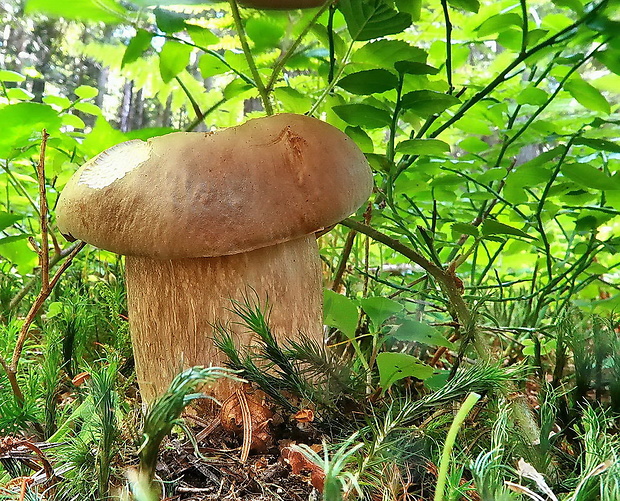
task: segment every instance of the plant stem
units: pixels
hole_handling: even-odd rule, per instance
[[[278,77],[284,66],[288,60],[299,46],[312,27],[315,25],[319,18],[332,4],[334,0],[327,0],[317,11],[311,20],[304,28],[297,38],[293,42],[275,64],[266,87],[267,92],[271,92],[273,89]]]
[[[443,501],[451,454],[453,448],[455,443],[456,437],[461,427],[471,410],[481,397],[478,393],[470,393],[462,405],[455,417],[448,432],[444,446],[440,462],[437,483],[434,497],[434,501]]]
[[[237,2],[236,0],[229,0],[233,17],[241,45],[251,73],[253,77],[264,108],[267,115],[273,115],[274,113],[269,94],[264,84],[257,68],[248,43],[242,21]]]
[[[447,0],[441,0],[441,3],[444,16],[446,36],[446,72],[448,85],[449,87],[448,94],[453,94],[454,88],[452,78],[452,52],[451,48],[452,40],[452,25],[449,14],[449,9]]]
[[[314,114],[322,102],[333,89],[338,81],[345,67],[346,67],[347,61],[352,51],[355,42],[351,41],[346,52],[344,56],[341,64],[338,70],[331,81],[317,100],[307,114],[311,116]]]
[[[348,218],[340,223],[360,233],[367,235],[374,240],[382,243],[406,257],[426,270],[439,284],[441,288],[448,298],[450,303],[463,327],[464,334],[463,336],[465,340],[470,340],[474,337],[475,331],[475,324],[473,316],[463,298],[461,294],[459,282],[458,278],[448,270],[444,270],[411,248],[371,227]],[[489,356],[486,350],[479,343],[475,343],[476,349],[481,357],[486,360]]]

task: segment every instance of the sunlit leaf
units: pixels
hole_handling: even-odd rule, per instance
[[[217,44],[221,39],[208,29],[200,26],[186,23],[185,28],[190,36],[193,42],[200,47],[208,47],[211,45]]]
[[[4,230],[8,227],[21,220],[25,216],[16,214],[0,211],[0,231]]]
[[[522,20],[518,14],[514,13],[505,13],[492,16],[486,19],[478,28],[478,36],[482,37],[501,32],[512,26],[521,26]]]
[[[459,99],[451,95],[429,90],[420,90],[407,93],[402,98],[402,107],[416,114],[425,118],[434,114],[440,113],[453,106],[461,102]]]
[[[285,31],[284,27],[273,19],[269,17],[253,17],[248,20],[246,24],[246,32],[250,39],[254,42],[256,50],[264,50],[264,49],[276,47],[284,35]]]
[[[477,13],[480,7],[480,4],[478,0],[448,0],[448,2],[451,6],[459,8],[469,12]]]
[[[620,183],[600,170],[586,163],[567,163],[562,166],[561,171],[563,175],[579,184],[588,188],[593,188],[599,190],[609,190],[620,189]]]
[[[0,81],[7,82],[21,82],[25,80],[26,78],[25,76],[21,74],[14,71],[6,70],[0,70]]]
[[[388,111],[364,104],[348,104],[333,107],[333,111],[343,120],[351,125],[358,126],[371,129],[385,127],[391,123],[391,116]]]
[[[130,41],[125,51],[121,64],[121,68],[128,64],[138,60],[146,50],[150,47],[153,34],[150,33],[142,29],[138,29],[135,36]]]
[[[178,42],[171,41],[167,41],[164,45],[159,55],[159,67],[162,78],[164,82],[168,83],[182,71],[185,69],[189,62],[189,58],[192,51],[192,47]]]
[[[600,91],[590,84],[580,78],[576,78],[565,84],[565,88],[571,95],[575,99],[582,105],[590,110],[597,111],[609,114],[611,110],[610,105]]]
[[[412,20],[411,15],[403,12],[399,12],[393,8],[387,0],[340,0],[337,4],[338,9],[342,12],[346,21],[348,30],[353,40],[361,41],[368,40],[391,34],[399,33],[411,25]]]
[[[75,94],[81,99],[90,99],[96,97],[100,91],[96,88],[91,86],[85,85],[81,85],[74,90]]]
[[[352,138],[359,148],[365,153],[373,153],[374,149],[374,145],[372,140],[366,132],[360,127],[346,126],[345,132],[348,136]]]
[[[127,10],[117,2],[113,0],[73,0],[69,1],[49,0],[27,0],[25,7],[25,13],[30,14],[38,12],[54,18],[63,18],[71,20],[89,21],[109,23],[120,23],[127,19]]]
[[[350,74],[342,78],[338,81],[337,85],[349,92],[356,94],[365,95],[384,92],[395,88],[398,84],[398,77],[391,72],[384,69],[371,69]]]
[[[414,155],[419,155],[442,156],[446,153],[450,153],[450,145],[449,145],[443,141],[436,139],[410,139],[399,142],[396,148],[396,151],[403,154]]]

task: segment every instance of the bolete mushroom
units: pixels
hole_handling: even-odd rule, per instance
[[[301,333],[322,341],[322,291],[320,263],[315,233],[349,216],[370,196],[373,175],[363,154],[348,136],[325,122],[302,115],[282,114],[251,120],[241,125],[211,133],[172,133],[144,141],[132,140],[107,149],[81,167],[64,188],[57,207],[58,226],[62,234],[126,256],[125,267],[129,318],[137,375],[142,395],[147,402],[163,392],[176,373],[191,365],[223,365],[223,355],[216,350],[211,339],[215,322],[229,322],[239,345],[250,345],[252,336],[230,310],[230,300],[240,300],[253,288],[261,302],[270,302],[270,326],[278,340]],[[217,398],[224,398],[232,392],[231,383],[220,382],[212,392]]]

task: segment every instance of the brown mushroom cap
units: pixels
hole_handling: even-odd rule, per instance
[[[148,256],[164,259],[219,256],[240,253],[290,240],[335,224],[355,211],[371,195],[372,175],[365,157],[349,137],[329,124],[304,115],[282,114],[250,120],[244,124],[212,133],[173,133],[144,141],[132,140],[108,149],[82,166],[71,179],[62,192],[57,208],[58,226],[61,232],[104,249],[125,255]]]

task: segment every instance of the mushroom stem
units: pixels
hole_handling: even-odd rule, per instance
[[[217,257],[167,260],[130,256],[126,256],[126,275],[129,316],[137,375],[143,399],[148,403],[164,391],[177,372],[194,365],[222,366],[225,362],[225,356],[215,348],[212,339],[215,322],[228,324],[238,346],[248,346],[252,344],[253,333],[238,323],[240,319],[231,310],[231,300],[242,300],[252,288],[262,304],[270,303],[270,326],[277,340],[281,341],[300,332],[311,338],[322,341],[322,288],[319,256],[314,233],[297,239],[239,254]],[[233,382],[221,379],[209,392],[219,400],[227,398],[234,391]]]

